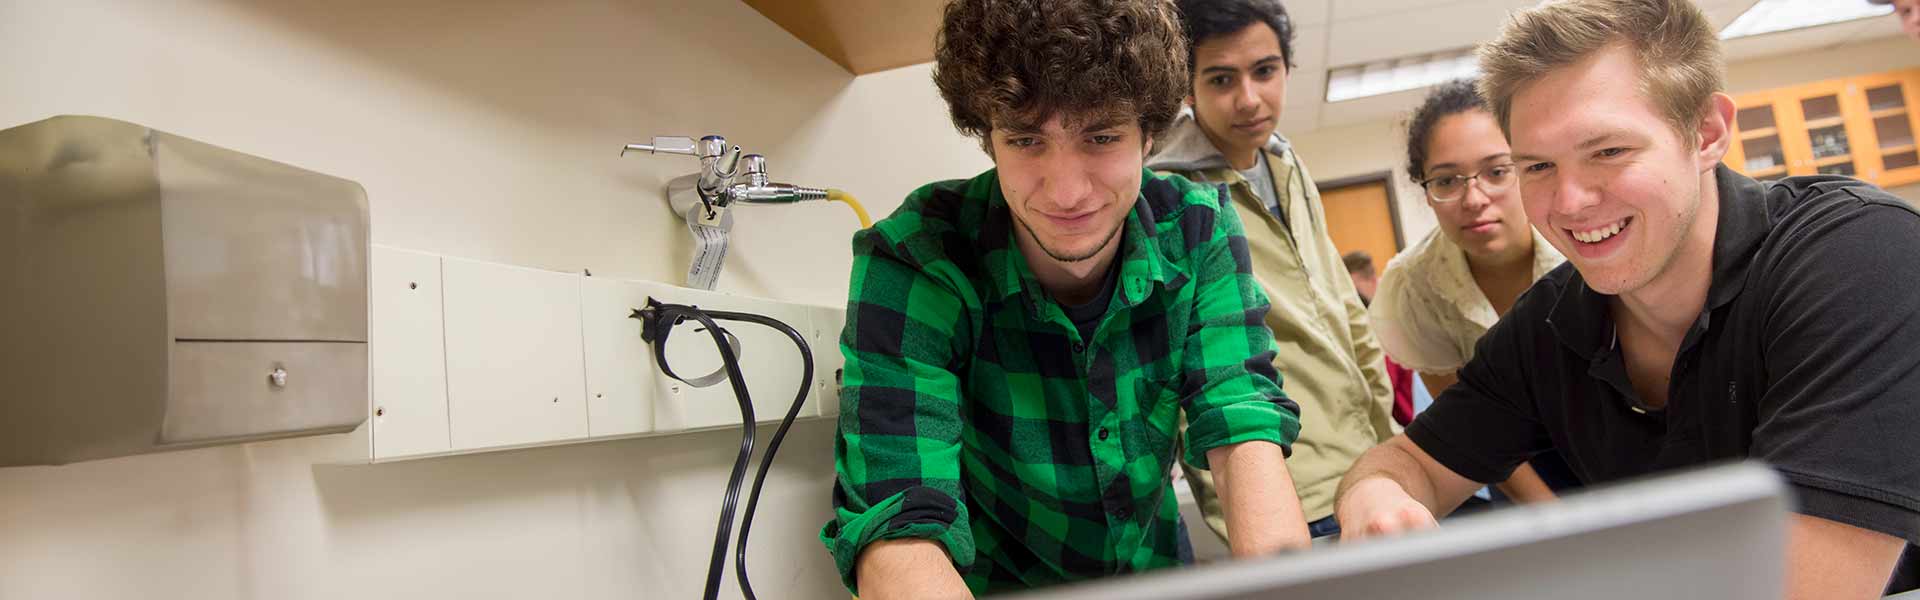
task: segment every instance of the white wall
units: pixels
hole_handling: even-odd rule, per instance
[[[1883,37],[1813,52],[1799,53],[1742,61],[1728,65],[1726,72],[1729,93],[1737,94],[1832,79],[1871,74],[1920,66],[1920,44],[1903,37]]]
[[[914,186],[937,179],[969,176],[990,165],[974,143],[953,133],[924,65],[855,79],[735,0],[427,1],[395,2],[0,0],[0,128],[69,112],[109,116],[362,182],[369,192],[376,243],[550,269],[679,282],[691,244],[682,222],[667,214],[663,182],[696,166],[690,157],[618,157],[619,146],[656,135],[717,133],[766,156],[776,181],[845,188],[883,216]],[[369,466],[314,466],[365,457],[364,437],[335,436],[145,456],[57,467],[0,469],[0,598],[664,598],[697,596],[736,434],[711,433]],[[753,536],[752,574],[766,597],[845,598],[816,533],[829,516],[832,423],[817,420],[797,427],[784,446]],[[722,290],[810,303],[843,304],[854,218],[843,205],[741,209]]]
[[[1317,179],[1323,181],[1392,169],[1395,176],[1396,190],[1405,239],[1410,244],[1437,225],[1417,186],[1407,181],[1405,173],[1405,115],[1391,119],[1300,133],[1286,132]],[[1818,51],[1744,61],[1728,65],[1727,80],[1729,92],[1738,93],[1920,66],[1920,47],[1905,37],[1887,37]],[[1920,183],[1890,190],[1920,205]]]

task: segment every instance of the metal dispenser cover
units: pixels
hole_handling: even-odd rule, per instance
[[[368,403],[367,319],[370,242],[366,194],[359,184],[113,119],[65,115],[0,131],[0,466],[53,464],[237,442],[351,431],[366,418]]]

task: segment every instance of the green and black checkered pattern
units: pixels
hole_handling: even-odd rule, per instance
[[[1272,364],[1276,347],[1262,319],[1269,305],[1253,278],[1242,228],[1233,210],[1221,206],[1216,189],[1146,171],[1136,208],[1124,226],[1114,299],[1091,339],[1084,341],[1065,313],[1041,288],[1013,241],[1014,224],[993,170],[972,179],[931,184],[915,191],[891,217],[854,236],[850,299],[841,344],[846,360],[836,452],[835,517],[820,534],[852,591],[856,556],[871,541],[922,537],[942,544],[975,594],[1022,589],[1177,564],[1177,504],[1168,479],[1181,408],[1191,420],[1185,451],[1194,463],[1205,467],[1207,450],[1252,440],[1290,445],[1299,433],[1298,407],[1284,396]]]

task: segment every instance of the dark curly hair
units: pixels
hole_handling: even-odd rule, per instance
[[[1476,82],[1471,79],[1457,79],[1435,85],[1412,115],[1408,125],[1407,151],[1408,155],[1407,172],[1416,184],[1425,180],[1425,165],[1434,126],[1444,117],[1474,110],[1490,111],[1488,104],[1476,89]]]
[[[1276,34],[1285,67],[1290,71],[1295,65],[1292,48],[1295,32],[1285,7],[1277,0],[1178,0],[1178,7],[1183,20],[1184,32],[1189,41],[1188,66],[1190,71],[1196,67],[1193,49],[1213,37],[1235,33],[1254,23],[1264,23]]]
[[[949,107],[954,124],[961,133],[979,138],[990,154],[989,135],[996,123],[1035,127],[1055,113],[1067,117],[1076,126],[1087,120],[1120,116],[1137,118],[1146,140],[1165,132],[1177,115],[1188,87],[1185,41],[1173,5],[1166,0],[954,0],[945,7],[943,23],[936,41],[934,81]]]

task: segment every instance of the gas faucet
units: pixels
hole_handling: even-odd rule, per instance
[[[728,207],[736,203],[755,204],[787,204],[813,200],[845,202],[860,219],[862,228],[872,226],[864,208],[845,191],[769,182],[765,157],[758,154],[743,154],[741,147],[729,145],[723,137],[710,135],[697,140],[686,137],[655,137],[650,144],[626,144],[621,153],[643,151],[652,154],[676,154],[699,157],[701,170],[668,180],[667,197],[671,211],[685,220],[696,245],[693,262],[688,271],[687,286],[700,289],[713,289],[723,264],[733,219]]]
[[[699,157],[702,165],[701,172],[676,178],[669,182],[669,201],[676,213],[685,216],[695,202],[705,205],[710,217],[715,208],[723,208],[737,202],[751,204],[785,204],[803,201],[828,199],[829,193],[826,189],[769,182],[765,157],[758,154],[743,154],[739,146],[729,145],[723,136],[709,135],[697,141],[687,137],[655,137],[652,144],[627,144],[622,151],[622,156],[631,151],[644,151],[655,154],[679,154]]]

